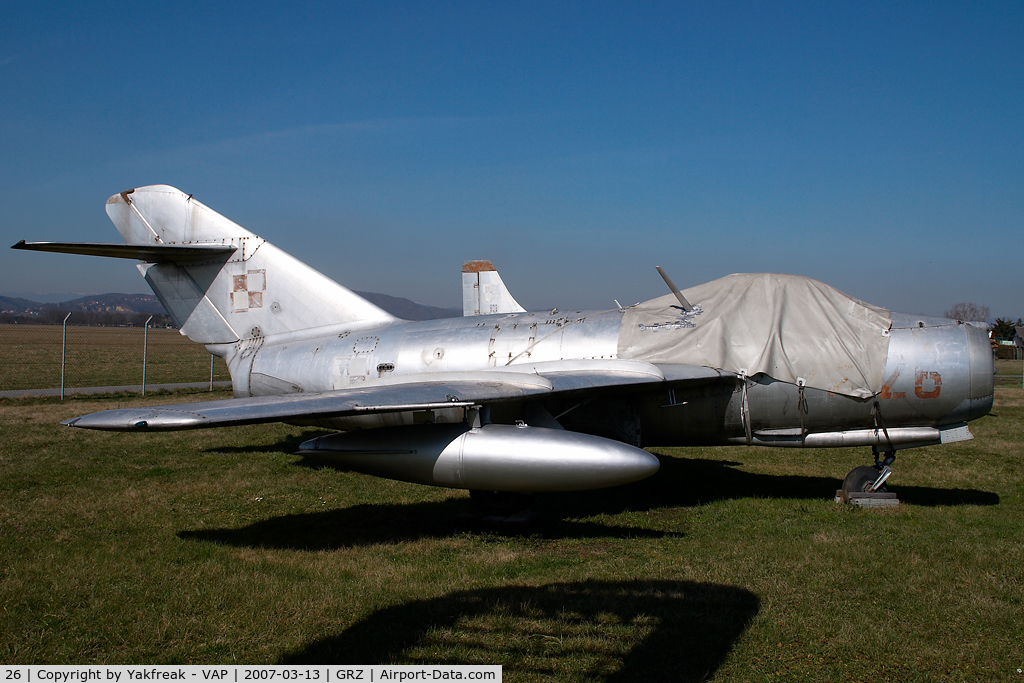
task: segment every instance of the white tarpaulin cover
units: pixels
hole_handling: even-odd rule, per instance
[[[685,313],[672,293],[631,307],[624,315],[619,337],[618,357],[650,362],[705,366],[738,373],[744,369],[748,376],[762,373],[777,380],[792,383],[803,377],[807,386],[865,399],[877,393],[882,387],[889,340],[890,316],[887,310],[861,302],[821,282],[806,277],[770,274],[735,274],[683,291],[684,296],[693,306],[692,312]]]

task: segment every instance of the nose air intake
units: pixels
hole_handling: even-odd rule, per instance
[[[990,342],[984,330],[967,324],[966,329],[968,344],[970,371],[970,415],[968,419],[972,420],[989,413],[993,405],[994,385],[994,362]]]

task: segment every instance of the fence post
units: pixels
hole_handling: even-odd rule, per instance
[[[153,317],[152,314],[146,321],[144,327],[144,352],[143,363],[142,386],[142,396],[145,396],[146,388],[146,372],[147,364],[148,342],[148,326]]]
[[[63,321],[62,328],[63,326],[62,335],[62,353],[61,376],[61,400],[64,401],[65,391],[65,375],[66,353],[66,322],[73,312],[69,312]]]
[[[211,353],[210,376],[210,387],[209,391],[211,392],[213,391],[214,371],[214,354]]]

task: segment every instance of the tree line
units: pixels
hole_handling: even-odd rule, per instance
[[[72,315],[67,321],[67,325],[84,326],[132,327],[142,327],[151,314],[145,312],[111,311],[92,312],[88,311],[71,311]],[[10,312],[0,313],[0,324],[61,324],[70,311],[48,307],[39,311],[14,313]],[[152,314],[151,327],[174,327],[173,321],[167,314]]]

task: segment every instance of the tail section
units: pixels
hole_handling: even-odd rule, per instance
[[[464,316],[525,312],[524,308],[517,303],[508,290],[491,262],[478,260],[464,262],[462,271]]]
[[[170,253],[175,250],[160,247],[231,247],[235,250],[211,250],[209,260],[199,261],[174,258],[139,264],[140,270],[183,334],[201,344],[222,344],[276,334],[357,321],[388,323],[396,318],[177,189],[162,184],[125,191],[107,199],[106,211],[128,245],[156,247],[156,253]]]

